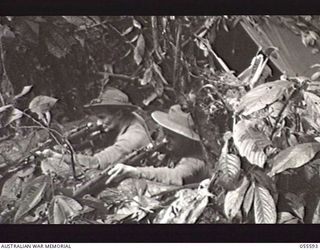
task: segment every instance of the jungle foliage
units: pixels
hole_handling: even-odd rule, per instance
[[[277,52],[276,48],[270,48],[257,54],[243,74],[236,75],[215,52],[212,46],[221,29],[228,31],[244,20],[257,25],[261,22],[278,21],[300,36],[303,44],[317,49],[319,18],[309,16],[289,17],[212,16],[191,17],[159,16],[133,17],[67,16],[31,17],[1,17],[0,34],[1,73],[0,96],[0,170],[1,176],[0,219],[2,223],[74,224],[127,223],[320,223],[319,174],[320,92],[319,71],[310,78],[281,76],[277,81],[267,81],[271,73],[267,63]],[[157,130],[148,115],[155,110],[164,110],[176,102],[192,114],[205,152],[204,158],[211,171],[211,178],[195,185],[183,187],[172,187],[141,180],[126,179],[117,188],[107,188],[97,196],[85,195],[81,198],[69,196],[67,191],[93,177],[97,172],[75,168],[82,173],[82,180],[75,180],[69,165],[52,158],[38,159],[36,152],[47,146],[46,142],[49,137],[55,144],[62,145],[66,132],[87,120],[82,107],[101,92],[107,86],[114,86],[126,91],[133,102],[142,108],[141,112],[153,130]]]

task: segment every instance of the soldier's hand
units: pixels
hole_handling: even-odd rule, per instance
[[[139,172],[137,168],[127,165],[120,163],[118,164],[116,164],[108,173],[110,176],[106,182],[105,184],[107,185],[111,183],[118,183],[127,178],[134,178],[139,176]]]

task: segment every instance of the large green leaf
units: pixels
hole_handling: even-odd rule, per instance
[[[0,107],[0,113],[8,109],[13,107],[10,103],[9,105],[5,105]]]
[[[266,155],[263,150],[268,146],[272,145],[272,143],[266,135],[258,129],[255,122],[246,120],[240,120],[234,127],[233,132],[233,136],[235,145],[239,152],[241,156],[246,157],[251,164],[254,164],[260,167],[263,167],[267,159]]]
[[[245,176],[240,186],[234,190],[228,192],[226,195],[224,203],[224,212],[226,216],[230,219],[233,219],[237,214],[240,210],[244,197],[249,185],[249,182],[247,178]]]
[[[49,206],[49,222],[52,224],[65,224],[71,219],[79,215],[83,208],[81,204],[75,200],[69,197],[61,195],[57,195],[53,197]]]
[[[25,188],[27,184],[27,179],[31,178],[35,169],[34,167],[28,167],[30,168],[25,168],[19,171],[12,176],[8,179],[5,182],[2,188],[1,192],[1,196],[8,197],[8,198],[16,200],[17,198],[21,197],[22,192]]]
[[[320,117],[316,118],[316,117],[311,114],[313,113],[309,114],[301,115],[301,119],[302,121],[306,121],[308,125],[309,125],[317,131],[320,132]],[[308,113],[307,111],[306,113]]]
[[[27,86],[24,86],[23,89],[19,94],[15,95],[14,99],[18,99],[30,92],[33,86],[31,85]]]
[[[149,69],[148,67],[144,73],[143,77],[140,82],[140,83],[142,86],[146,85],[151,82],[153,74],[152,67],[149,67]]]
[[[196,191],[189,189],[185,189],[177,192],[176,195],[177,199],[168,207],[159,212],[152,223],[166,223],[164,224],[173,223],[185,223],[189,224],[191,223],[195,223],[204,210],[208,203],[208,196],[202,194]]]
[[[136,46],[134,50],[134,59],[137,65],[140,65],[143,59],[144,54],[145,50],[145,40],[142,34],[140,34],[138,39],[137,42]]]
[[[319,199],[316,207],[314,211],[314,213],[312,217],[312,223],[315,224],[320,224],[320,201]]]
[[[247,69],[238,76],[239,79],[247,85],[249,84],[251,87],[254,86],[259,79],[265,67],[268,60],[268,58],[264,60],[264,56],[261,54],[259,54],[253,58],[250,65],[248,69]]]
[[[243,203],[243,210],[245,214],[245,215],[249,215],[248,214],[251,209],[253,203],[255,187],[255,182],[252,182],[252,183],[248,189],[245,195]]]
[[[66,30],[61,29],[57,26],[53,25],[48,25],[47,29],[46,30],[47,35],[44,37],[44,41],[48,50],[49,53],[58,58],[62,58],[66,56],[72,49],[73,45],[77,45],[77,41],[72,34]]]
[[[18,196],[22,194],[21,193],[23,188],[23,180],[16,174],[14,175],[8,179],[7,179],[2,188],[1,192],[1,196],[8,197],[13,199],[17,199]]]
[[[53,158],[55,157],[51,157],[44,159],[41,163],[41,169],[44,174],[50,174],[54,173],[59,176],[63,177],[67,177],[71,175],[72,175],[71,165],[70,167],[63,159]]]
[[[43,197],[46,191],[47,186],[49,181],[47,177],[45,176],[39,176],[30,182],[25,188],[22,193],[20,204],[18,208],[14,218],[14,222],[16,222],[20,219],[25,215],[39,203]]]
[[[33,100],[29,103],[29,107],[30,111],[31,111],[38,114],[40,113],[44,113],[50,110],[55,104],[58,100],[58,99],[52,97],[40,95],[33,98]]]
[[[4,25],[0,24],[0,40],[2,37],[9,38],[14,38],[15,36],[14,34],[7,25]]]
[[[117,210],[116,215],[117,215],[126,219],[130,218],[131,221],[136,221],[138,222],[145,218],[148,214],[154,213],[154,210],[160,207],[160,202],[153,198],[148,197],[143,195],[144,196],[137,195],[132,198],[130,202],[125,202],[121,207],[121,208]]]
[[[254,208],[255,222],[258,224],[272,224],[276,223],[277,217],[276,207],[273,198],[267,189],[259,185],[256,185],[255,189],[254,198]]]
[[[221,156],[218,162],[218,168],[221,172],[219,179],[219,184],[226,188],[226,189],[230,190],[234,189],[234,188],[237,183],[240,173],[240,169],[241,163],[240,159],[237,155],[231,154],[221,154]]]
[[[13,108],[10,113],[6,120],[4,122],[4,127],[5,127],[10,124],[14,121],[18,120],[19,119],[23,116],[23,112],[20,110],[16,108]]]
[[[313,120],[311,121],[317,122],[320,117],[320,97],[310,92],[306,91],[303,92],[304,99],[306,103],[307,107],[307,110],[306,115],[311,116],[309,117]],[[320,124],[316,124],[319,126]]]
[[[278,220],[277,223],[280,224],[298,224],[299,222],[299,218],[298,218],[289,212],[280,212],[279,214],[278,212],[277,218],[278,216]]]
[[[266,83],[254,88],[242,97],[239,105],[236,110],[237,113],[241,113],[244,115],[249,115],[254,112],[258,111],[264,108],[268,105],[282,98],[285,93],[289,88],[293,87],[293,83],[286,81],[281,80],[277,80],[277,81]]]
[[[303,91],[303,96],[305,100],[307,105],[310,105],[315,112],[319,113],[320,111],[320,97],[315,94],[311,92],[305,91]]]
[[[272,167],[269,173],[268,174],[269,176],[273,176],[286,170],[300,167],[307,163],[314,158],[314,157],[320,150],[320,143],[315,143],[311,142],[313,143],[305,143],[293,146],[286,149],[282,151],[277,155],[275,156],[271,162]]]
[[[303,193],[299,196],[293,193],[286,193],[285,195],[285,199],[295,216],[299,218],[302,222],[304,220],[305,212],[305,204],[303,197]]]

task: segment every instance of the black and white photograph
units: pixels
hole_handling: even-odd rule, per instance
[[[0,224],[105,224],[320,224],[320,15],[233,15],[189,16],[141,15],[79,16],[48,15],[4,16],[0,17]]]

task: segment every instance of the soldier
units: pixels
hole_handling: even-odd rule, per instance
[[[108,140],[104,143],[109,145],[102,151],[91,156],[80,154],[76,154],[75,157],[76,163],[89,168],[95,168],[102,169],[106,168],[111,164],[115,163],[123,157],[133,151],[148,145],[151,141],[146,124],[142,117],[132,111],[137,110],[137,106],[131,104],[128,99],[127,95],[121,91],[115,88],[109,88],[101,94],[99,98],[92,100],[91,103],[83,106],[104,123],[108,125]],[[48,157],[53,157],[62,158],[69,163],[71,159],[49,149],[48,149],[43,152],[43,154]]]
[[[161,167],[134,167],[120,163],[115,165],[108,173],[110,176],[106,183],[107,184],[116,182],[117,183],[127,178],[141,178],[166,184],[173,185],[182,185],[199,182],[209,177],[209,172],[203,159],[199,136],[193,129],[194,124],[190,114],[182,111],[180,105],[173,105],[167,113],[156,111],[152,113],[152,117],[164,130],[168,143],[167,149],[170,153],[170,160]]]

